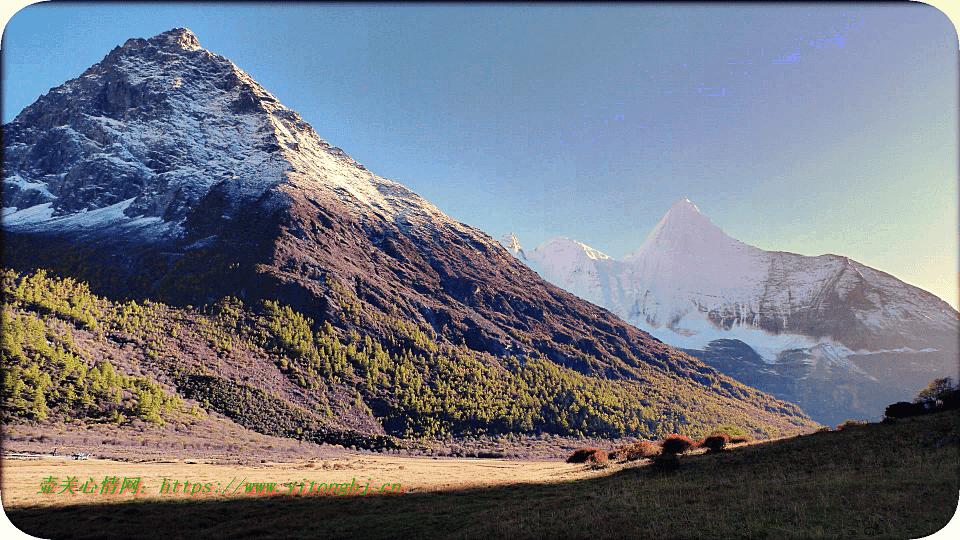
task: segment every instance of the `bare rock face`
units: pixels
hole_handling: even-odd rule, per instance
[[[936,296],[848,258],[835,255],[811,257],[791,253],[764,251],[732,238],[717,227],[687,199],[675,203],[637,251],[623,260],[614,260],[583,244],[558,236],[533,251],[525,252],[523,260],[545,279],[620,316],[624,320],[741,381],[783,399],[798,403],[817,421],[834,424],[850,418],[877,419],[889,402],[911,399],[934,378],[956,375],[960,314]],[[523,252],[517,242],[513,252]]]
[[[342,151],[319,138],[313,129],[230,61],[202,49],[191,32],[177,28],[150,39],[131,39],[78,77],[50,91],[4,127],[4,198],[5,264],[21,269],[43,267],[90,282],[96,292],[118,297],[150,298],[180,305],[201,305],[229,295],[246,301],[277,300],[340,330],[390,340],[387,318],[432,332],[440,343],[466,347],[484,354],[492,362],[532,354],[593,377],[631,380],[644,386],[669,380],[697,385],[698,390],[758,418],[793,427],[811,424],[789,403],[767,408],[747,402],[759,395],[618,319],[613,315],[544,281],[485,233],[456,221],[401,185],[373,174]]]

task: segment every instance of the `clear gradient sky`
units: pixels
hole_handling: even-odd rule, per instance
[[[845,255],[931,292],[958,306],[958,38],[953,24],[941,11],[922,4],[729,4],[521,5],[133,4],[113,3],[100,5],[38,4],[13,14],[3,34],[3,123],[52,87],[74,77],[131,37],[149,37],[177,26],[191,29],[205,49],[229,58],[313,126],[320,135],[377,174],[408,186],[451,216],[499,238],[512,230],[528,250],[557,234],[571,237],[619,259],[636,250],[672,203],[686,196],[732,237],[766,250]]]

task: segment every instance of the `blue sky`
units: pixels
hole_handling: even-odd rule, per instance
[[[128,38],[149,37],[174,27],[191,28],[204,48],[229,58],[312,125],[320,135],[377,174],[406,185],[455,218],[499,238],[512,230],[528,250],[555,235],[569,236],[619,259],[636,250],[672,203],[686,196],[730,236],[761,248],[813,255],[842,254],[932,292],[958,306],[958,45],[956,29],[943,13],[922,4],[605,4],[438,5],[250,4],[117,4],[37,4],[14,14],[3,35],[3,123],[52,87],[78,75]]]

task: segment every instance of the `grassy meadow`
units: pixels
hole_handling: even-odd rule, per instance
[[[243,497],[196,500],[135,501],[113,504],[7,507],[9,519],[23,531],[45,538],[156,538],[159,533],[179,538],[645,538],[673,539],[690,538],[919,538],[938,532],[953,517],[958,505],[958,441],[960,437],[960,417],[955,410],[885,423],[846,426],[842,429],[736,447],[717,453],[696,453],[681,456],[679,470],[663,471],[643,461],[611,465],[609,474],[555,482],[500,485],[372,497],[295,496]]]

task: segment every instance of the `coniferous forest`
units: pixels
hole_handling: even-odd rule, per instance
[[[497,357],[465,347],[441,343],[432,331],[377,313],[385,340],[317,321],[273,300],[247,306],[232,296],[206,306],[177,308],[147,300],[116,302],[94,295],[84,283],[48,275],[44,270],[21,274],[8,269],[3,276],[2,362],[5,422],[83,419],[90,422],[112,422],[121,425],[134,419],[162,424],[165,413],[209,408],[263,434],[339,442],[347,433],[367,446],[390,446],[394,438],[435,438],[504,433],[548,433],[570,436],[653,438],[668,433],[697,433],[721,423],[735,424],[763,438],[789,432],[762,425],[692,389],[667,381],[610,380],[586,375],[536,356]],[[782,403],[743,386],[744,397],[768,403],[772,413],[788,415],[799,411],[781,410]],[[347,311],[364,309],[348,289],[335,287]],[[795,430],[813,425],[798,419]]]

